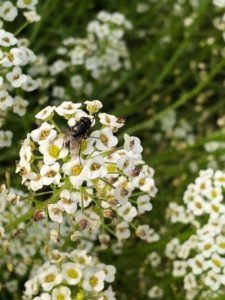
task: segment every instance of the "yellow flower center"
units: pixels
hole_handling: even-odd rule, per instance
[[[23,0],[24,4],[28,5],[32,3],[32,0]]]
[[[60,150],[59,150],[58,146],[54,145],[51,145],[49,148],[49,153],[52,157],[57,158],[58,158]]]
[[[65,296],[64,295],[60,293],[61,294],[58,294],[56,299],[59,300],[64,300],[65,298]]]
[[[78,164],[74,166],[73,167],[71,172],[73,176],[77,176],[80,175],[81,171],[82,173],[83,167],[81,164]]]
[[[48,136],[50,132],[48,131],[50,130],[43,130],[40,135],[40,140],[45,140]]]
[[[108,144],[108,138],[105,134],[101,133],[100,135],[100,139],[103,144],[107,146]]]
[[[218,197],[217,196],[217,191],[216,190],[212,190],[211,193],[212,198]]]
[[[225,242],[221,242],[220,244],[219,242],[219,247],[223,249],[225,249]]]
[[[68,271],[67,269],[67,273],[68,277],[73,278],[78,278],[78,272],[77,271],[73,269],[69,269]]]
[[[93,163],[90,168],[92,172],[93,171],[96,171],[100,169],[101,165],[96,163]]]
[[[204,249],[207,250],[211,249],[212,245],[213,244],[208,243],[204,245]]]
[[[220,265],[222,265],[220,260],[218,259],[213,259],[212,262],[213,262],[215,266],[220,267],[222,266]]]
[[[45,282],[49,282],[47,283],[52,282],[55,280],[55,275],[53,274],[48,274],[45,278]]]
[[[98,280],[95,276],[91,276],[89,280],[90,285],[93,287],[95,287],[97,285],[98,281]]]
[[[84,265],[85,265],[85,259],[82,257],[78,257],[77,260],[79,264]]]
[[[47,175],[49,177],[55,177],[57,173],[58,172],[56,172],[52,170],[48,172]]]
[[[116,165],[110,164],[108,165],[107,166],[108,173],[113,173],[117,171],[117,169]]]

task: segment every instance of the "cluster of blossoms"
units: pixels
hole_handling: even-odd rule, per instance
[[[40,123],[39,127],[27,135],[20,151],[20,160],[16,169],[21,175],[23,184],[33,191],[42,190],[46,193],[52,193],[51,197],[46,201],[46,205],[50,219],[60,224],[66,219],[73,223],[74,233],[71,238],[77,239],[80,233],[97,238],[107,244],[110,238],[109,233],[113,234],[120,242],[130,237],[130,226],[135,229],[137,236],[148,242],[153,242],[159,240],[159,235],[148,225],[135,225],[135,218],[152,209],[151,199],[155,196],[157,189],[153,178],[154,170],[143,162],[141,153],[143,149],[138,138],[124,133],[124,146],[117,148],[118,140],[114,133],[124,125],[124,120],[108,114],[98,112],[102,105],[99,100],[85,101],[86,111],[81,109],[82,103],[63,102],[60,106],[48,106],[36,115]],[[71,134],[81,122],[82,118],[90,119],[90,131],[85,138],[73,138]],[[68,149],[65,142],[69,138],[70,144]],[[74,153],[74,149],[79,147],[79,153]],[[69,126],[69,131],[64,129]]]
[[[3,125],[7,114],[10,109],[20,116],[24,116],[28,102],[28,101],[21,97],[21,90],[23,91],[30,92],[34,90],[38,87],[38,83],[29,75],[24,73],[24,67],[35,62],[35,55],[28,47],[28,41],[24,39],[19,39],[16,37],[17,33],[14,34],[5,30],[6,23],[14,21],[18,14],[18,9],[25,10],[24,15],[28,22],[31,22],[39,20],[38,16],[36,15],[35,6],[37,4],[37,0],[32,0],[28,1],[24,0],[18,0],[15,6],[11,1],[3,1],[0,5],[0,64],[1,68],[0,81],[0,129]],[[0,148],[11,146],[12,132],[8,131],[0,130]]]
[[[40,228],[40,232],[37,227],[32,225],[27,228],[24,223],[21,223],[17,229],[13,238],[12,239],[7,227],[14,219],[15,217],[19,217],[29,211],[29,205],[24,205],[25,197],[28,196],[21,191],[10,188],[9,190],[4,184],[0,186],[0,253],[1,253],[0,257],[1,277],[0,281],[2,286],[12,293],[18,289],[18,281],[14,279],[16,274],[17,278],[25,275],[28,271],[31,265],[34,264],[34,257],[39,250],[39,248],[42,242],[41,227]]]
[[[64,72],[70,79],[68,90],[74,89],[79,95],[81,92],[87,95],[91,95],[93,88],[93,80],[106,81],[108,77],[108,75],[123,68],[127,69],[130,68],[129,54],[124,39],[125,32],[132,27],[130,22],[125,17],[123,14],[117,12],[111,14],[103,11],[97,14],[97,18],[89,23],[86,30],[87,32],[85,38],[75,38],[71,37],[64,40],[62,46],[57,49],[57,54],[61,56],[50,66],[50,70],[51,76],[59,76],[60,82],[66,81],[62,86],[55,84],[56,94],[53,90],[54,95],[60,98],[68,99],[65,94],[65,87],[68,83],[68,79],[63,80]]]
[[[179,119],[177,117],[177,113],[173,110],[166,114],[162,120],[160,120],[161,133],[159,132],[153,135],[153,139],[158,142],[164,141],[167,140],[170,142],[172,147],[176,147],[177,149],[181,149],[186,147],[188,145],[192,145],[194,142],[196,137],[194,135],[192,126],[191,126],[189,121],[183,118]]]
[[[60,252],[57,250],[53,250],[50,255],[50,261],[46,262],[39,269],[34,269],[31,278],[25,284],[25,289],[23,297],[24,300],[63,300],[82,299],[115,300],[115,294],[110,286],[105,290],[105,286],[113,282],[115,277],[116,270],[114,266],[101,263],[95,257],[89,256],[85,250],[74,250],[70,253]]]
[[[175,203],[170,203],[168,211],[168,215],[172,223],[180,223],[192,225],[188,232],[189,236],[183,243],[178,238],[174,238],[166,245],[165,255],[173,261],[173,276],[182,278],[184,289],[186,293],[186,299],[207,299],[224,293],[225,289],[225,232],[224,234],[225,218],[224,191],[225,187],[225,172],[219,170],[215,171],[208,169],[204,171],[201,171],[199,176],[194,183],[189,185],[184,195],[184,201],[185,205],[179,205]]]

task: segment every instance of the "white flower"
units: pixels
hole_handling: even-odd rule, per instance
[[[27,12],[24,12],[23,14],[25,17],[27,21],[31,23],[40,21],[41,17],[35,12],[37,11],[31,11]]]
[[[110,283],[114,281],[115,279],[116,268],[112,265],[99,264],[98,267],[99,269],[104,271],[105,273],[105,279],[104,279],[105,281]]]
[[[58,223],[62,223],[63,219],[62,212],[59,205],[57,204],[49,204],[48,206],[48,210],[49,216],[51,220]]]
[[[117,209],[118,215],[122,217],[125,221],[129,222],[133,222],[132,221],[137,215],[137,211],[135,207],[130,204],[130,202],[126,203],[126,204],[122,206]]]
[[[31,137],[33,140],[34,141],[39,143],[40,145],[44,143],[54,139],[55,138],[57,134],[56,130],[52,129],[54,128],[54,126],[49,124],[50,123],[44,122],[40,127],[36,129],[31,132]]]
[[[43,120],[46,120],[51,117],[56,108],[55,106],[48,106],[46,107],[37,114],[36,113],[35,118]]]
[[[39,150],[43,155],[43,159],[45,164],[48,165],[50,165],[56,162],[56,160],[65,158],[67,156],[68,152],[68,150],[64,147],[64,143],[63,138],[59,138],[55,140],[54,140],[49,143],[42,143],[42,145],[40,145]]]
[[[7,91],[3,90],[0,90],[0,110],[5,110],[13,105],[13,98],[9,95]]]
[[[81,89],[82,85],[83,87],[83,80],[81,76],[79,75],[75,75],[70,78],[71,85],[74,89],[78,90]]]
[[[78,157],[77,159],[73,160],[63,164],[62,169],[64,173],[65,174],[70,176],[70,180],[73,186],[80,186],[84,181],[88,179],[90,175],[90,171],[88,169],[87,163],[85,163],[85,161]]]
[[[81,270],[82,269],[83,269],[88,266],[92,263],[92,257],[87,255],[87,251],[85,250],[75,250],[71,252],[70,256],[71,260],[75,262]]]
[[[116,235],[119,240],[128,239],[130,237],[131,233],[129,228],[129,224],[126,222],[124,221],[120,223],[116,226]]]
[[[155,189],[155,184],[153,179],[151,177],[147,177],[143,175],[140,172],[139,176],[134,177],[133,182],[135,186],[136,187],[145,192],[148,192],[151,196],[151,191],[154,187]]]
[[[61,177],[60,173],[59,172],[60,166],[57,162],[49,166],[47,165],[43,165],[40,170],[40,174],[43,179],[43,184],[45,185],[49,185],[53,183],[54,184],[59,185]]]
[[[177,260],[173,262],[173,273],[172,273],[174,277],[178,277],[183,276],[186,274],[187,266],[187,262],[185,261],[177,261]]]
[[[18,96],[17,95],[14,99],[13,106],[13,112],[19,115],[20,116],[24,116],[26,111],[26,107],[27,107],[29,103],[28,101],[23,99],[22,97]]]
[[[105,151],[111,149],[111,148],[116,146],[118,142],[118,139],[115,137],[110,129],[111,128],[106,127],[99,131],[99,130],[94,131],[90,136],[91,137],[96,139],[96,148],[101,151]]]
[[[84,103],[86,104],[86,108],[89,113],[93,115],[94,114],[95,114],[103,107],[102,103],[98,100],[95,100],[91,101],[85,101]]]
[[[89,270],[84,273],[83,285],[82,285],[85,290],[89,291],[93,291],[98,292],[103,290],[104,286],[105,275],[104,271],[97,271]]]
[[[124,134],[124,138],[125,142],[124,144],[124,148],[126,151],[130,151],[134,153],[134,154],[138,154],[142,153],[143,149],[141,145],[140,140],[139,138],[132,136],[127,135],[129,134]]]
[[[135,169],[135,164],[133,160],[127,155],[124,155],[124,156],[120,158],[117,162],[117,165],[120,171],[121,169],[125,175],[129,176],[131,175],[133,170]]]
[[[11,85],[15,88],[21,87],[27,80],[27,76],[23,74],[22,75],[22,71],[20,67],[14,67],[12,71],[12,72],[7,73],[6,76],[7,80],[11,83]]]
[[[90,179],[100,178],[104,178],[107,173],[107,170],[104,164],[104,159],[103,157],[99,155],[96,155],[88,161],[88,165],[90,172]]]
[[[60,201],[58,201],[58,204],[61,210],[66,212],[70,214],[73,214],[77,209],[78,197],[76,193],[75,192],[71,192],[68,190],[63,190],[60,194]]]
[[[7,47],[15,45],[17,42],[17,40],[14,35],[2,29],[0,29],[0,45],[4,47]]]
[[[188,263],[192,270],[193,274],[198,275],[202,273],[207,267],[205,259],[203,256],[204,255],[199,254],[194,257],[195,258],[189,259]]]
[[[37,89],[39,86],[38,80],[33,80],[31,76],[30,75],[26,75],[26,82],[21,85],[23,86],[21,86],[23,90],[27,92],[31,92]]]
[[[61,116],[67,116],[74,115],[76,113],[77,109],[81,107],[82,104],[80,103],[75,103],[67,101],[63,102],[62,101],[61,105],[60,105],[54,110]]]
[[[0,7],[0,14],[1,18],[2,18],[6,21],[10,21],[10,22],[14,21],[14,20],[16,17],[18,13],[18,12],[17,8],[13,5],[11,1],[4,1]]]
[[[37,296],[32,299],[34,300],[51,300],[51,296],[47,293],[43,293],[39,296]]]
[[[35,6],[37,5],[38,1],[39,0],[18,0],[17,2],[17,6],[20,8],[24,9],[35,10]]]
[[[124,121],[121,120],[116,117],[116,116],[104,113],[101,113],[97,116],[99,116],[100,122],[102,124],[111,128],[120,128],[124,125]]]
[[[80,281],[82,276],[82,272],[81,271],[78,267],[78,265],[70,262],[66,263],[64,263],[62,267],[63,272],[62,273],[64,279],[68,284],[73,285],[77,285]]]
[[[42,287],[44,291],[49,291],[55,286],[61,283],[62,281],[62,276],[59,272],[56,266],[52,265],[48,267],[48,269],[39,274],[38,278],[41,286]]]
[[[151,298],[161,298],[163,295],[163,290],[158,286],[153,286],[148,292],[148,297]]]
[[[137,200],[138,210],[139,213],[142,214],[147,211],[151,211],[152,209],[152,205],[150,201],[150,197],[147,195],[142,195],[140,196],[139,196]]]
[[[71,295],[71,291],[68,287],[64,286],[59,286],[61,287],[55,288],[53,289],[52,294],[52,300],[72,300]]]

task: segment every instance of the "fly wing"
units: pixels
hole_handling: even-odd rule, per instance
[[[70,140],[70,145],[69,149],[70,149],[71,158],[75,159],[80,153],[80,151],[82,143],[82,137],[78,137],[76,138],[72,137]]]

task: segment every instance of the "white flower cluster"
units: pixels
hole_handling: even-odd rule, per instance
[[[50,66],[50,72],[52,76],[60,75],[66,70],[67,75],[69,71],[70,84],[70,88],[74,89],[79,93],[83,93],[89,96],[92,92],[93,87],[92,85],[93,79],[104,81],[108,78],[108,74],[115,72],[123,68],[130,68],[129,54],[124,39],[124,35],[126,31],[132,27],[130,22],[125,17],[123,14],[117,12],[111,14],[103,11],[98,14],[96,20],[91,21],[87,26],[87,33],[85,38],[75,38],[71,37],[64,40],[62,46],[57,49],[57,53],[61,57]],[[63,91],[63,87],[57,85],[57,89],[61,88]]]
[[[21,89],[26,92],[30,92],[34,90],[38,87],[37,81],[33,79],[30,75],[24,73],[24,68],[25,66],[33,63],[35,59],[34,53],[27,47],[28,43],[26,40],[22,40],[17,39],[16,34],[14,34],[5,30],[5,22],[13,22],[18,14],[18,8],[25,10],[24,14],[26,18],[31,14],[35,14],[35,5],[37,4],[37,0],[17,0],[17,7],[10,1],[3,1],[0,5],[0,64],[1,68],[0,81],[0,128],[3,126],[5,118],[10,108],[13,112],[21,116],[25,114],[28,101],[19,95]],[[11,146],[12,132],[8,131],[0,130],[0,148]]]
[[[1,253],[0,257],[1,279],[1,284],[11,292],[13,292],[18,289],[18,282],[14,280],[16,275],[18,278],[24,276],[28,271],[31,265],[34,264],[34,257],[39,250],[39,246],[42,244],[41,228],[39,232],[36,226],[32,226],[26,227],[24,223],[21,223],[15,232],[13,238],[8,231],[7,227],[16,216],[17,218],[29,211],[29,206],[24,204],[24,199],[27,195],[21,191],[10,188],[9,190],[4,184],[0,186],[0,249]]]
[[[23,184],[33,191],[42,190],[52,192],[52,197],[48,201],[48,212],[51,220],[60,224],[63,220],[63,216],[70,219],[77,230],[87,234],[102,231],[112,233],[121,241],[130,237],[130,225],[135,228],[137,237],[152,243],[160,238],[149,225],[140,225],[136,226],[133,222],[136,217],[152,209],[150,199],[154,197],[157,191],[153,177],[155,171],[143,162],[141,154],[143,149],[138,138],[124,134],[124,146],[117,148],[118,140],[114,133],[124,125],[124,120],[105,113],[97,113],[102,106],[100,100],[85,101],[86,111],[81,109],[82,103],[63,102],[60,106],[48,106],[35,116],[41,122],[40,126],[27,135],[20,151],[20,160],[16,170],[21,174]],[[89,120],[92,127],[85,137],[73,137],[74,132],[80,128],[82,119]],[[70,129],[62,130],[63,122],[68,124]],[[73,152],[79,148],[79,154]],[[110,238],[105,236],[105,240]]]
[[[225,180],[225,172],[219,170],[215,171],[208,169],[204,171],[201,171],[199,177],[196,179],[194,184],[190,184],[184,194],[184,206],[171,203],[168,210],[168,215],[173,223],[192,223],[193,227],[190,231],[189,237],[182,244],[177,237],[173,239],[166,245],[166,256],[173,260],[173,276],[183,278],[186,295],[186,299],[208,299],[209,295],[212,297],[224,293],[225,289],[225,234],[224,230],[225,226],[225,206],[224,202]]]
[[[82,299],[115,300],[115,294],[110,286],[105,290],[105,286],[113,282],[115,277],[116,270],[114,266],[101,263],[95,257],[89,256],[85,250],[74,250],[69,253],[60,252],[57,250],[52,250],[50,261],[49,261],[33,272],[34,273],[30,280],[25,283],[25,290],[23,298],[25,300],[63,300]]]

